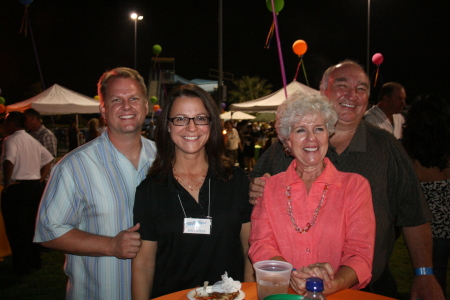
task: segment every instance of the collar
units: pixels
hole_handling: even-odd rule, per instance
[[[339,175],[339,172],[332,163],[326,156],[324,159],[325,167],[323,171],[315,181],[314,184],[318,183],[322,183],[326,184],[333,185],[339,188],[342,185],[341,178]],[[292,184],[297,183],[301,180],[296,172],[297,160],[294,159],[286,171],[283,184],[287,186]]]
[[[366,138],[366,121],[362,120],[358,125],[358,126],[352,139],[349,145],[344,151],[341,155],[342,155],[348,152],[366,152],[367,147]],[[331,149],[335,150],[335,147],[329,143],[329,148],[328,152]]]
[[[131,162],[113,145],[108,136],[107,130],[99,136],[97,140],[99,144],[98,147],[100,147],[101,151],[104,151],[105,159],[102,163],[106,165],[111,162],[122,161],[126,161],[131,164]],[[147,167],[149,161],[151,157],[151,149],[147,149],[144,145],[146,139],[141,136],[141,147],[139,163],[138,167],[138,171],[141,171],[142,168]]]

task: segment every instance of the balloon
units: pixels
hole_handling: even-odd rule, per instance
[[[156,112],[159,108],[160,110],[160,106],[156,104],[156,105],[153,106],[153,110]]]
[[[284,5],[284,0],[273,0],[274,4],[275,12],[278,13],[283,9]],[[269,11],[272,12],[272,1],[270,0],[266,0],[266,5]]]
[[[3,104],[1,105],[5,104],[5,101],[4,97],[0,97],[0,104]]]
[[[295,41],[292,47],[294,53],[300,56],[306,53],[307,49],[307,43],[303,40],[298,40],[296,41]]]
[[[4,104],[0,104],[0,114],[3,114],[6,110],[6,108]]]
[[[94,96],[94,99],[98,101],[99,101],[100,97],[99,99],[99,95],[95,95],[97,96]]]
[[[222,109],[225,109],[226,105],[226,103],[222,102],[221,105]]]
[[[155,44],[152,49],[152,50],[154,54],[154,55],[158,56],[161,53],[162,49],[160,45],[156,44]]]
[[[376,65],[380,65],[383,62],[384,58],[382,54],[381,53],[378,53],[374,54],[372,58],[372,62]]]
[[[32,3],[34,1],[32,0],[20,0],[18,1],[24,5],[28,5]]]
[[[157,111],[156,109],[156,114],[160,115],[159,114],[161,113],[162,109],[158,109]]]
[[[156,96],[152,96],[150,99],[150,100],[152,104],[156,104],[158,99],[157,98]]]

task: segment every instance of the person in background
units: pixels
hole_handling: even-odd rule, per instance
[[[75,120],[74,119],[70,124],[70,126],[67,131],[67,136],[68,142],[69,152],[73,150],[78,147],[78,136],[80,132]]]
[[[99,120],[95,118],[93,118],[89,120],[88,125],[88,138],[87,142],[91,141],[98,137],[100,134],[100,133],[98,129],[99,124]]]
[[[225,144],[226,152],[225,150],[225,155],[235,163],[238,161],[238,153],[239,149],[242,149],[242,146],[239,134],[235,128],[234,129],[232,121],[228,120],[224,122],[224,128],[226,132],[224,135]]]
[[[378,104],[365,112],[364,120],[378,127],[386,130],[392,134],[398,139],[402,139],[402,127],[404,122],[404,118],[401,113],[401,112],[405,105],[406,95],[404,87],[398,83],[394,82],[390,82],[383,85],[378,96]]]
[[[101,116],[99,118],[99,123],[98,127],[99,135],[100,135],[104,132],[105,132],[107,124],[105,118]]]
[[[132,212],[136,188],[145,177],[156,153],[155,143],[141,136],[141,129],[148,112],[147,90],[143,79],[136,70],[120,67],[104,73],[98,83],[98,94],[100,98],[100,113],[107,121],[108,129],[98,138],[72,151],[59,161],[55,166],[42,199],[37,221],[34,241],[46,247],[66,252],[65,272],[69,278],[65,299],[88,299],[131,300],[131,258],[135,257],[140,247],[139,224],[134,225]]]
[[[206,280],[213,284],[220,280],[225,271],[235,280],[246,281],[254,281],[252,265],[247,257],[251,213],[252,207],[248,201],[249,180],[244,171],[224,156],[225,151],[219,111],[214,101],[207,92],[197,86],[189,84],[175,88],[165,101],[156,126],[156,142],[158,153],[147,178],[137,187],[134,211],[134,222],[141,225],[139,230],[142,240],[141,249],[132,263],[132,287],[134,300],[154,298],[166,294],[200,285]],[[197,229],[197,224],[206,224]]]
[[[57,140],[55,136],[52,131],[48,129],[42,124],[41,120],[41,116],[39,112],[32,108],[24,110],[25,119],[26,117],[25,124],[25,128],[29,133],[32,136],[36,139],[51,153],[53,157],[57,157]]]
[[[14,111],[9,113],[5,118],[4,127],[5,132],[8,136],[4,139],[2,156],[3,176],[3,189],[1,197],[1,208],[7,234],[13,255],[12,260],[13,273],[20,275],[25,275],[33,269],[39,269],[41,266],[40,249],[39,245],[33,244],[33,235],[35,222],[43,187],[42,183],[47,177],[54,158],[49,151],[45,148],[34,138],[25,132],[25,122],[26,118],[23,113]]]
[[[357,173],[365,177],[370,183],[376,221],[376,232],[372,279],[365,291],[397,298],[396,282],[389,269],[389,262],[396,240],[395,227],[400,226],[411,257],[413,267],[417,272],[412,284],[411,299],[434,300],[444,300],[443,293],[435,277],[428,271],[422,272],[423,268],[432,268],[432,239],[430,223],[431,213],[424,197],[410,158],[404,149],[393,135],[362,120],[367,107],[370,88],[370,82],[362,67],[355,62],[346,60],[327,69],[322,78],[320,91],[333,105],[338,115],[335,134],[330,138],[327,156],[339,171]],[[257,162],[249,176],[253,178],[250,195],[252,203],[256,203],[257,198],[262,196],[264,182],[260,177],[267,173],[272,175],[285,171],[292,161],[291,157],[285,154],[283,146],[279,142],[272,145]]]
[[[242,120],[236,124],[236,128],[235,128],[239,135],[240,139],[242,142],[244,140],[243,135],[246,130],[246,127],[248,123],[246,120]],[[243,153],[243,146],[242,148],[238,148],[238,162],[240,168],[245,169],[245,161]],[[241,141],[241,144],[242,145],[243,144]]]
[[[445,295],[447,280],[447,268],[450,256],[450,166],[449,162],[450,156],[450,104],[444,99],[434,95],[422,95],[412,105],[405,120],[402,143],[411,158],[426,199],[433,215],[431,225],[433,236],[433,267],[434,273]]]
[[[247,128],[247,130],[243,132],[243,137],[242,135],[243,141],[243,147],[244,165],[248,172],[250,172],[254,166],[256,162],[255,159],[255,145],[258,138],[252,129],[252,125],[248,123]]]

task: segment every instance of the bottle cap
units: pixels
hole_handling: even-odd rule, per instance
[[[310,277],[306,279],[306,289],[307,291],[322,292],[324,289],[323,281],[321,278],[315,277]]]

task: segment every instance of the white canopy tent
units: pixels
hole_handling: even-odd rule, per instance
[[[78,93],[63,87],[55,83],[54,85],[37,95],[29,99],[10,105],[6,106],[6,112],[15,111],[23,111],[29,108],[35,108],[40,114],[45,115],[72,114],[84,114],[99,113],[99,102],[92,98]]]
[[[286,98],[284,88],[283,88],[269,95],[256,99],[241,103],[233,104],[229,107],[231,111],[260,112],[272,112],[276,111],[278,107]],[[294,81],[286,86],[288,97],[296,92],[306,95],[319,94],[319,91],[302,84],[296,81]]]
[[[229,112],[222,113],[220,116],[221,119],[226,120],[232,119],[237,120],[244,120],[253,119],[256,117],[239,111],[227,111]]]

